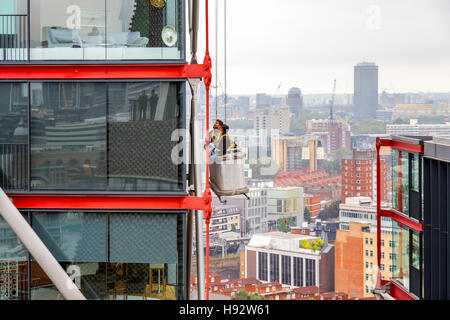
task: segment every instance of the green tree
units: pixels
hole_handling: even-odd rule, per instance
[[[405,120],[401,118],[396,118],[393,122],[393,124],[409,124],[409,121],[407,120]]]
[[[339,208],[340,200],[338,200],[325,207],[325,209],[320,212],[318,218],[325,221],[327,220],[334,219],[339,217]]]
[[[231,226],[231,230],[232,232],[236,232],[236,224],[232,224]]]
[[[247,300],[248,294],[249,293],[245,290],[241,290],[236,293],[235,298],[237,300]]]
[[[290,226],[295,226],[295,224],[294,219],[289,217],[290,218],[279,218],[277,221],[277,230],[281,232],[288,233],[290,230]]]
[[[262,296],[261,296],[256,292],[252,293],[250,295],[250,300],[264,300],[266,299]]]
[[[386,132],[386,123],[372,119],[361,119],[363,120],[356,121],[353,123],[352,128],[352,133],[357,135],[362,134],[385,134]]]
[[[317,238],[319,239],[312,241],[311,246],[312,244],[312,250],[317,251],[321,250],[323,246],[323,242],[321,238]]]
[[[308,222],[312,221],[311,220],[311,215],[310,210],[306,207],[305,206],[304,215],[304,220]]]
[[[352,151],[348,149],[345,148],[337,149],[333,156],[333,160],[325,162],[325,170],[330,174],[341,174],[342,170],[342,166],[341,163],[343,158],[347,156],[351,156],[352,155]]]

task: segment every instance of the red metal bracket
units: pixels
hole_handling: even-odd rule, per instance
[[[424,151],[424,145],[422,144],[417,144],[401,141],[390,139],[383,139],[377,138],[377,147],[380,146],[390,147],[396,149],[412,152],[419,153],[423,153]]]
[[[394,210],[388,210],[384,209],[382,210],[381,211],[381,215],[384,217],[389,217],[394,220],[401,224],[406,226],[409,228],[419,232],[423,232],[424,228],[423,224],[416,221],[410,219],[404,215],[399,213]]]
[[[412,294],[405,289],[400,286],[396,281],[390,281],[390,295],[396,299],[397,300],[416,300],[419,299]]]

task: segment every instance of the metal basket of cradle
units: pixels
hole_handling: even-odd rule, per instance
[[[216,195],[220,198],[223,196],[246,195],[249,191],[249,189],[245,182],[243,164],[245,155],[238,150],[232,150],[231,152],[222,156],[218,156],[209,164],[210,172],[210,180],[211,188]]]

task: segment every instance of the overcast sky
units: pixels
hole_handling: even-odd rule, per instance
[[[279,83],[283,82],[278,94],[286,94],[290,87],[297,86],[305,93],[327,93],[332,91],[333,79],[337,80],[337,93],[353,93],[353,66],[361,61],[375,62],[379,67],[379,87],[390,92],[450,92],[450,0],[227,0],[228,45],[227,56],[228,73],[227,90],[229,94],[253,94],[261,92],[276,94]],[[219,81],[224,87],[223,56],[223,0],[219,0]],[[210,52],[215,63],[215,0],[210,0]],[[204,58],[204,0],[201,0],[201,20],[199,58]]]

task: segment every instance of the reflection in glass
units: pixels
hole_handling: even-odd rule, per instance
[[[402,152],[401,155],[401,177],[402,207],[401,211],[406,214],[410,213],[409,212],[409,153],[405,152]]]
[[[396,259],[392,259],[392,268],[393,274],[392,279],[396,280],[409,290],[410,280],[410,252],[410,233],[409,229],[404,226],[393,221],[393,240],[394,242],[393,255]]]
[[[282,275],[282,284],[289,285],[291,285],[291,257],[282,255],[281,257]]]
[[[106,170],[105,166],[106,142],[106,83],[65,83],[31,83],[31,188],[37,190],[49,189],[58,190],[104,190],[106,186]]]
[[[412,231],[412,241],[411,246],[412,250],[412,266],[418,270],[420,270],[420,236],[418,232]]]
[[[392,149],[392,205],[393,209],[400,210],[398,203],[399,189],[398,183],[399,175],[399,151],[395,149]]]
[[[419,190],[419,155],[417,154],[411,154],[411,164],[412,168],[411,187],[412,190],[418,192]]]
[[[28,178],[28,166],[27,162],[28,146],[28,84],[24,83],[0,83],[0,121],[1,125],[0,136],[0,187],[6,190],[26,190],[28,186],[27,182]]]
[[[74,261],[97,262],[103,262],[107,261],[107,217],[105,214],[85,213],[33,213],[32,218],[32,225],[37,234],[58,261]]]
[[[0,215],[0,300],[24,300],[28,299],[28,257],[27,250],[10,227]]]
[[[175,147],[181,142],[180,140],[172,141],[171,137],[174,131],[182,127],[181,108],[183,104],[181,85],[176,83],[112,83],[108,85],[109,116],[108,133],[109,144],[108,149],[108,190],[151,191],[181,191],[183,187],[182,178],[182,167],[172,161],[172,154]]]
[[[182,110],[184,104],[182,84],[173,82],[110,83],[94,83],[63,82],[59,83],[31,83],[31,189],[38,190],[157,191],[174,192],[183,191],[183,148],[185,142],[176,129],[183,129]]]
[[[32,226],[44,243],[81,290],[87,299],[98,300],[153,300],[157,299],[172,300],[184,299],[184,219],[182,215],[166,214],[100,213],[66,213],[34,213]],[[34,260],[31,265],[32,293],[31,299],[58,300],[64,299],[47,276]]]

